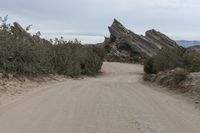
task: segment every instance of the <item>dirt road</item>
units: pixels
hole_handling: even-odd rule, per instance
[[[95,78],[86,78],[82,80],[71,80],[53,85],[48,87],[48,86],[9,105],[0,108],[0,133],[200,133],[200,111],[182,99],[174,96],[170,96],[170,94],[159,91],[154,87],[149,85],[145,85],[141,80],[142,66],[137,65],[114,63],[104,63],[103,70],[104,74]]]

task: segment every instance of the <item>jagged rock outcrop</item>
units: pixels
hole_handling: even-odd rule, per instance
[[[22,26],[16,22],[15,23],[14,21],[13,26],[11,26],[11,30],[15,37],[21,39],[25,40],[31,43],[43,43],[47,44],[50,42],[44,39],[41,39],[40,37],[36,35],[32,35],[22,28]]]
[[[105,40],[103,43],[99,44],[98,45],[105,48],[108,52],[106,59],[109,61],[121,61],[130,62],[134,61],[137,62],[141,62],[147,58],[151,57],[155,55],[163,48],[182,49],[181,47],[177,45],[177,43],[165,35],[153,29],[146,32],[145,36],[141,35],[138,35],[124,27],[120,22],[115,19],[113,23],[109,28],[110,36],[110,38],[105,38]]]

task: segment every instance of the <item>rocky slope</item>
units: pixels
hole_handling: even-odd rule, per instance
[[[138,35],[124,27],[120,22],[115,19],[113,23],[109,28],[110,36],[109,38],[105,38],[104,42],[100,44],[97,45],[103,47],[108,51],[106,58],[108,61],[112,61],[133,62],[140,62],[147,58],[151,57],[155,55],[163,48],[182,49],[182,47],[178,46],[177,43],[165,35],[153,29],[146,32],[145,36],[141,35]]]

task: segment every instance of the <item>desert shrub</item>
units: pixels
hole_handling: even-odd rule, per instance
[[[161,71],[171,70],[177,68],[177,67],[182,68],[189,72],[199,72],[200,70],[200,59],[198,56],[190,54],[184,53],[184,51],[177,50],[171,49],[164,49],[160,51],[159,54],[148,59],[146,61],[144,65],[144,71],[149,74],[155,74]]]
[[[104,58],[106,53],[105,49],[94,46],[91,46],[93,52],[95,52],[100,58],[102,61]]]
[[[103,54],[101,50],[96,48],[90,47],[86,47],[83,45],[76,39],[73,41],[64,41],[63,38],[57,39],[53,42],[42,39],[37,35],[32,36],[24,30],[18,27],[7,25],[4,21],[0,26],[0,73],[9,73],[27,75],[50,74],[61,74],[68,75],[74,77],[78,76],[82,74],[91,75],[98,73],[102,65],[103,59]]]
[[[155,75],[156,71],[156,70],[154,62],[154,58],[149,58],[149,59],[145,61],[144,65],[144,69],[145,73],[149,74],[153,74],[154,73]]]
[[[188,71],[191,72],[200,72],[200,54],[199,56],[186,53],[186,55],[185,53],[183,57],[184,59],[185,65]]]
[[[91,54],[95,52],[91,50],[88,50],[88,58],[85,58],[84,62],[81,64],[83,71],[84,74],[86,74],[86,73],[90,75],[94,75],[96,71],[97,71],[99,70],[101,65],[102,65],[102,58],[96,54]]]
[[[186,78],[186,77],[188,73],[185,69],[181,68],[176,68],[175,70],[174,68],[173,74],[174,80],[176,84],[177,84]]]
[[[188,68],[189,71],[192,72],[200,72],[200,58],[198,59],[193,59],[192,62]]]
[[[182,67],[184,68],[185,64],[184,66],[184,61],[182,57],[182,53],[183,54],[181,51],[172,49],[163,49],[158,53],[159,54],[155,56],[146,60],[144,67],[144,71],[147,73],[155,73],[153,74],[160,72],[158,71],[163,71],[167,70],[174,69],[177,67]]]
[[[79,43],[72,43],[71,41],[69,42],[59,42],[55,47],[56,51],[55,52],[56,57],[54,59],[55,65],[54,67],[59,74],[64,74],[62,73],[72,76],[77,76],[81,74],[93,75],[97,73],[100,69],[102,65],[103,61],[103,56],[100,55],[100,51],[98,51],[98,49],[90,47],[86,47],[82,45]]]

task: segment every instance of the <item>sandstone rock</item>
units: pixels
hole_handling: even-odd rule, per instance
[[[109,54],[109,58],[111,55],[120,57],[122,51],[127,51],[126,55],[128,58],[128,62],[131,61],[142,61],[147,58],[151,57],[155,55],[163,48],[182,49],[182,48],[177,45],[176,42],[171,39],[165,35],[155,30],[150,30],[145,33],[145,36],[141,35],[138,35],[124,27],[120,22],[115,19],[114,20],[113,24],[109,27],[110,37],[111,38],[105,38],[105,41],[102,43],[97,45],[100,45],[110,50]]]
[[[16,38],[22,39],[29,42],[30,43],[34,43],[32,44],[37,43],[42,43],[46,44],[50,43],[50,42],[44,39],[42,39],[37,35],[32,35],[22,28],[22,26],[16,22],[14,22],[12,27],[11,25],[11,30],[13,34],[14,34]],[[38,33],[40,33],[39,31]]]
[[[14,22],[12,27],[11,25],[11,29],[14,35],[19,38],[21,39],[25,39],[31,41],[32,43],[33,40],[31,35],[24,30],[21,26],[21,25],[16,22]]]

